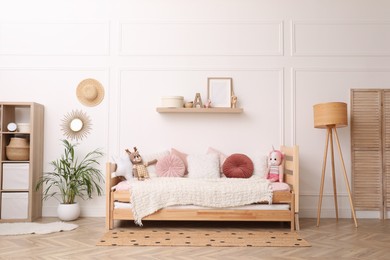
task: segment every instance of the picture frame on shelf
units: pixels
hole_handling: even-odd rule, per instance
[[[231,106],[231,98],[233,94],[232,83],[232,78],[224,77],[210,77],[208,79],[207,96],[207,100],[211,100],[211,106],[214,107],[221,107],[230,108]]]

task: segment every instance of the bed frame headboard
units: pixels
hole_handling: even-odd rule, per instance
[[[281,146],[280,151],[285,154],[284,161],[284,172],[285,176],[284,181],[289,184],[295,195],[295,212],[298,213],[299,211],[299,146],[295,145],[291,147],[283,146]]]

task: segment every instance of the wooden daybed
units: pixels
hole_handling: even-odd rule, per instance
[[[299,219],[298,215],[299,209],[299,151],[298,146],[289,147],[283,146],[279,149],[285,154],[285,182],[290,185],[291,191],[274,191],[272,204],[288,204],[290,209],[280,210],[246,210],[224,209],[182,209],[168,208],[162,209],[142,219],[145,220],[195,221],[267,221],[290,222],[291,226],[291,230],[299,230]],[[114,208],[114,201],[125,202],[130,202],[130,191],[112,191],[112,187],[121,181],[120,177],[111,178],[111,173],[115,171],[116,167],[115,163],[108,162],[106,166],[106,229],[114,229],[114,220],[134,220],[131,209],[119,208]]]

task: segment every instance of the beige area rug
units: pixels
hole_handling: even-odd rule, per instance
[[[47,234],[56,232],[69,231],[77,228],[79,225],[69,223],[59,222],[45,223],[24,222],[6,223],[0,223],[0,235],[15,235],[36,234]]]
[[[296,232],[286,232],[264,231],[245,232],[241,231],[237,232],[221,231],[165,231],[157,229],[145,230],[118,229],[107,232],[97,244],[99,246],[177,246],[182,247],[186,246],[203,247],[289,247],[307,247],[311,245]]]

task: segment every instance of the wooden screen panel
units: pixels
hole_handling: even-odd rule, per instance
[[[383,215],[386,216],[387,212],[390,208],[390,90],[383,90],[383,147],[383,155],[384,159],[383,168],[384,169],[383,176],[383,194],[384,204]]]
[[[384,164],[384,173],[383,178],[384,178],[383,182],[384,206],[384,215],[385,217],[387,212],[390,208],[390,149],[385,149],[384,154],[385,161]]]
[[[381,149],[382,138],[381,119],[381,92],[378,90],[351,90],[351,127],[352,147],[353,149],[362,148],[372,148]]]
[[[353,181],[353,193],[354,205],[356,210],[382,210],[382,197],[383,199],[382,190],[382,166],[381,151],[366,151],[358,150],[353,153],[353,173],[354,173],[352,177]]]
[[[382,90],[374,89],[367,90],[357,89],[351,91],[351,142],[352,148],[351,152],[352,160],[352,186],[354,205],[356,210],[376,210],[383,211],[383,178],[382,149]]]

